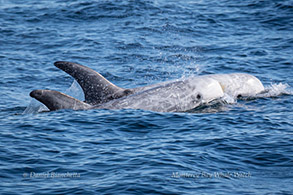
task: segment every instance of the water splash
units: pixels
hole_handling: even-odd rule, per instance
[[[265,87],[265,91],[263,93],[256,95],[256,98],[262,98],[271,97],[275,97],[283,95],[293,95],[293,91],[291,87],[286,83],[273,83],[268,86]]]
[[[23,114],[33,114],[41,112],[49,111],[49,110],[45,105],[38,101],[34,99],[32,99],[28,106],[26,108],[23,112]]]
[[[84,99],[84,94],[82,89],[76,80],[74,80],[70,87],[67,90],[66,88],[65,94],[69,95],[69,96],[73,97],[82,101],[84,101],[85,97]]]
[[[227,104],[233,104],[237,102],[237,98],[234,97],[226,93],[224,93],[224,95],[220,100],[222,103]]]

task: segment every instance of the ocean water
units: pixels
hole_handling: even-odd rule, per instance
[[[293,4],[292,0],[258,1],[254,0],[236,1],[221,0],[201,1],[175,1],[171,0],[135,1],[128,0],[100,1],[85,0],[77,1],[49,0],[38,1],[0,0],[0,98],[0,194],[222,194],[293,194],[293,91]],[[260,96],[205,105],[185,113],[164,113],[139,110],[89,110],[83,111],[61,110],[53,112],[41,112],[45,107],[28,96],[33,89],[50,89],[65,92],[82,100],[83,95],[79,87],[70,76],[55,67],[53,63],[60,60],[71,61],[86,65],[99,72],[116,85],[127,88],[131,88],[194,75],[241,72],[251,74],[260,78],[268,92]]]

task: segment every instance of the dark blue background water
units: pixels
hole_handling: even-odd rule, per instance
[[[293,125],[292,98],[293,26],[293,0],[271,1],[248,0],[239,2],[222,0],[202,1],[89,1],[68,1],[54,0],[40,1],[0,0],[0,92],[1,96],[0,107],[0,194],[140,194],[144,193],[163,194],[192,194],[213,193],[266,194],[271,193],[290,194],[293,190]],[[195,74],[243,72],[255,75],[276,95],[272,98],[258,98],[247,101],[239,100],[236,103],[198,109],[195,113],[160,113],[138,110],[99,110],[77,111],[66,110],[33,114],[23,113],[31,101],[28,93],[34,89],[52,89],[66,92],[74,79],[52,65],[56,60],[68,60],[89,66],[120,87],[136,87]],[[284,92],[289,95],[277,95]]]

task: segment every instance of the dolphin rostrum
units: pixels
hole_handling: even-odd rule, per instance
[[[193,76],[188,78],[160,83],[142,87],[127,89],[119,87],[110,82],[97,72],[85,66],[75,63],[62,61],[54,62],[55,66],[72,76],[79,84],[84,92],[85,98],[84,102],[60,92],[51,90],[35,90],[30,93],[30,96],[38,100],[47,106],[51,111],[55,110],[64,109],[82,110],[87,109],[139,109],[163,112],[179,112],[191,110],[204,103],[207,103],[220,98],[226,93],[234,97],[255,95],[265,91],[262,83],[255,77],[251,75],[242,73],[226,74],[217,74],[198,76]]]

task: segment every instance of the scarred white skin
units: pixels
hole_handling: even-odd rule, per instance
[[[163,112],[177,112],[190,110],[200,105],[222,97],[224,94],[222,88],[219,83],[215,80],[211,78],[205,77],[189,77],[191,78],[166,83],[159,85],[153,86],[152,88],[144,90],[140,89],[141,91],[137,92],[132,95],[110,101],[109,102],[95,107],[101,109],[140,109],[156,111]]]
[[[126,97],[114,100],[96,107],[100,109],[140,109],[164,112],[177,112],[190,110],[202,104],[207,103],[219,98],[223,97],[225,93],[233,97],[246,96],[252,96],[262,92],[264,88],[261,82],[255,77],[251,75],[242,73],[236,73],[232,74],[217,74],[192,77],[182,80],[167,82],[139,88],[136,88],[136,93]]]
[[[235,97],[242,96],[254,96],[264,91],[264,87],[260,80],[255,77],[255,76],[243,73],[235,73],[231,74],[219,74],[205,75],[201,77],[206,77],[211,78],[217,80],[222,87],[223,88],[223,92],[235,98]]]

